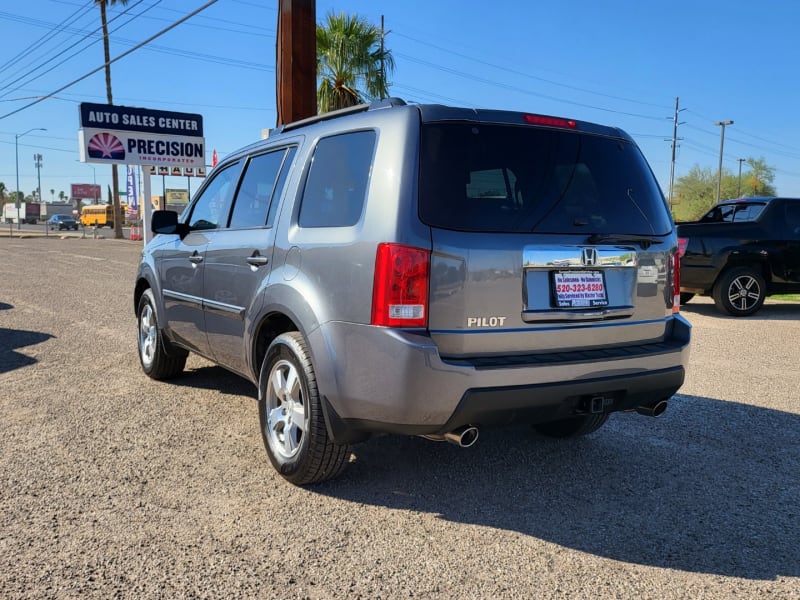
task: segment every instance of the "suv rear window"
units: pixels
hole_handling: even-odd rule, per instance
[[[428,225],[441,228],[470,231],[664,235],[671,231],[672,225],[662,194],[645,160],[636,146],[623,140],[570,131],[491,124],[457,123],[424,123],[421,134],[420,169],[420,217]]]

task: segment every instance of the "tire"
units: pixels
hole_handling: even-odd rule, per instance
[[[137,313],[138,335],[138,354],[143,371],[151,378],[157,380],[165,380],[180,374],[184,369],[188,354],[185,350],[172,347],[163,337],[158,325],[154,298],[151,289],[146,289],[140,298]]]
[[[737,267],[729,270],[722,274],[713,289],[713,298],[717,309],[724,313],[738,317],[752,315],[760,309],[766,297],[764,279],[759,273],[749,267]]]
[[[693,299],[695,295],[694,293],[682,293],[684,292],[680,293],[680,303],[681,305],[686,304],[692,300],[690,299]]]
[[[536,424],[532,425],[533,429],[538,433],[544,436],[554,438],[572,438],[590,434],[599,429],[608,419],[609,413],[598,413],[585,415],[549,422]]]
[[[262,438],[271,463],[284,479],[296,485],[304,485],[316,483],[338,476],[346,466],[350,455],[350,446],[333,443],[328,435],[316,382],[316,377],[304,339],[299,332],[288,332],[277,337],[268,348],[259,376],[259,415]]]

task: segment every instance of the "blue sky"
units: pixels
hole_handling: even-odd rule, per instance
[[[674,0],[670,2],[623,0],[498,1],[493,3],[453,0],[384,2],[363,0],[317,1],[317,21],[331,11],[356,13],[378,24],[384,14],[388,43],[396,58],[391,94],[412,101],[529,111],[616,125],[628,131],[642,148],[666,194],[669,181],[674,99],[680,97],[676,179],[696,165],[717,170],[721,129],[713,122],[733,119],[725,134],[723,167],[737,174],[740,158],[764,158],[776,171],[775,184],[780,195],[800,196],[800,86],[798,79],[800,4],[794,0]],[[102,43],[98,41],[99,11],[90,0],[30,0],[3,3],[0,15],[0,178],[10,191],[15,188],[15,136],[32,128],[47,128],[19,137],[20,188],[28,193],[37,187],[33,154],[42,154],[41,184],[45,200],[74,183],[110,184],[110,167],[78,163],[78,103],[107,101],[102,71],[46,100],[9,116],[38,97],[52,92],[102,65]],[[261,130],[275,125],[275,56],[277,0],[220,0],[210,8],[111,66],[115,104],[203,114],[209,164],[213,148],[222,156],[259,138]],[[129,0],[126,14],[120,6],[109,9],[113,58],[204,4],[205,0]],[[186,187],[186,178],[166,178],[167,188]],[[161,181],[153,180],[153,194],[161,193]]]

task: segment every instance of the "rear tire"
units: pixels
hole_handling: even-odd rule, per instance
[[[737,267],[729,270],[722,274],[713,289],[713,298],[717,309],[724,313],[738,317],[752,315],[761,308],[766,297],[766,288],[764,279],[760,274],[751,268],[745,267]]]
[[[262,438],[271,463],[284,479],[296,485],[304,485],[316,483],[338,476],[346,466],[350,455],[350,446],[335,443],[329,438],[317,387],[316,378],[305,341],[299,332],[288,332],[279,336],[270,344],[261,369],[259,379],[259,415]]]
[[[609,413],[600,413],[598,414],[588,414],[550,422],[534,424],[532,427],[537,433],[547,437],[564,439],[578,437],[592,433],[598,429],[608,420]]]
[[[137,312],[138,318],[138,346],[140,362],[143,370],[151,379],[160,380],[168,379],[177,375],[183,371],[187,360],[188,352],[182,349],[172,347],[164,338],[158,324],[154,298],[152,291],[147,288],[140,298]]]

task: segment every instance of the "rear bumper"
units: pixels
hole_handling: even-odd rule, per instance
[[[690,324],[679,315],[666,322],[667,335],[664,342],[606,352],[565,353],[468,362],[446,362],[439,356],[437,348],[427,336],[412,332],[345,323],[328,323],[311,334],[309,347],[317,349],[313,357],[319,391],[323,398],[330,434],[339,442],[355,441],[374,431],[410,435],[443,433],[467,424],[487,426],[522,421],[533,423],[550,421],[593,410],[601,404],[605,413],[649,405],[672,396],[682,385],[689,356]]]

